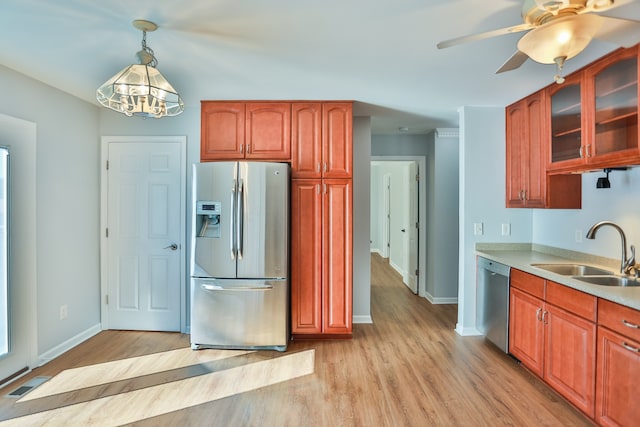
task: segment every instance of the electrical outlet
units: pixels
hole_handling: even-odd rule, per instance
[[[510,236],[511,230],[510,224],[508,223],[503,223],[502,226],[502,236]]]
[[[575,240],[577,243],[581,243],[582,241],[582,235],[583,237],[582,230],[577,229],[575,233]]]
[[[68,308],[66,304],[65,305],[61,305],[59,309],[59,314],[60,320],[63,320],[67,318],[68,316]]]
[[[479,222],[481,223],[474,223],[474,235],[479,236],[483,235],[483,223]]]

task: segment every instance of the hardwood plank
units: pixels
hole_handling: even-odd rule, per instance
[[[371,307],[374,324],[355,324],[352,340],[295,341],[290,343],[286,354],[315,348],[315,372],[310,375],[134,422],[134,426],[185,425],[226,425],[295,426],[363,426],[367,425],[492,426],[506,425],[529,426],[591,426],[591,422],[509,356],[481,337],[461,337],[454,332],[457,315],[457,305],[432,305],[426,299],[416,296],[403,284],[399,275],[380,256],[372,255],[372,284]],[[2,396],[33,376],[42,375],[52,376],[66,369],[160,352],[189,346],[188,336],[183,334],[118,331],[105,331],[53,361],[36,369],[17,383],[0,390]],[[102,397],[114,395],[192,376],[195,367],[110,384],[20,404],[13,399],[0,399],[0,420]],[[259,360],[280,357],[276,352],[257,352],[197,367],[200,375]]]

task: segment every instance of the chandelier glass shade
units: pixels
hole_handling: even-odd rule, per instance
[[[173,87],[156,68],[157,62],[152,50],[146,46],[146,32],[155,30],[158,26],[148,21],[134,21],[134,26],[143,31],[142,50],[137,53],[140,64],[133,64],[126,67],[98,88],[96,94],[97,99],[103,106],[130,116],[136,115],[146,117],[160,118],[166,116],[174,116],[180,114],[184,109],[184,105],[180,96]]]

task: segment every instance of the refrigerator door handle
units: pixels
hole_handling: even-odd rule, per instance
[[[251,286],[236,286],[226,287],[221,285],[203,284],[201,286],[202,290],[211,291],[236,291],[240,292],[253,291],[268,291],[273,289],[273,285]]]
[[[237,234],[236,241],[236,245],[237,259],[240,260],[243,258],[243,229],[244,207],[244,181],[240,178],[238,184],[237,203],[237,207],[236,212],[237,216],[236,225]]]
[[[230,236],[229,240],[230,244],[231,260],[236,260],[235,229],[236,229],[235,222],[235,215],[234,215],[236,200],[236,191],[237,183],[234,178],[231,191],[230,212],[229,217],[230,215]]]

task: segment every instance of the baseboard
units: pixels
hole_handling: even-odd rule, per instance
[[[389,265],[398,273],[403,277],[405,276],[406,272],[396,264],[389,260]]]
[[[44,353],[38,356],[37,366],[41,366],[47,363],[90,338],[102,331],[101,324],[97,324],[80,333],[55,347]]]
[[[458,304],[458,298],[456,297],[434,297],[430,294],[426,292],[425,297],[430,303],[431,303],[435,305],[442,304]]]
[[[371,253],[375,253],[381,256],[382,258],[382,251],[380,249],[376,248],[371,248],[370,251]]]
[[[456,324],[456,328],[455,330],[458,335],[465,336],[479,336],[484,335],[478,331],[475,327],[463,327],[458,323]]]
[[[372,317],[369,315],[354,315],[352,318],[352,322],[355,324],[372,324],[373,322]]]

